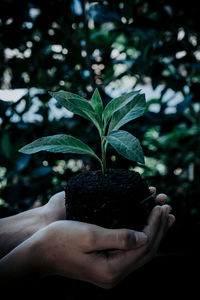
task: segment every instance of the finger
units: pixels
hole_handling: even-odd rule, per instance
[[[144,232],[142,232],[126,229],[108,229],[100,227],[98,227],[98,234],[96,237],[96,242],[93,246],[93,249],[95,245],[95,251],[96,250],[100,250],[115,249],[126,250],[134,248],[140,247],[146,243],[148,238]]]
[[[155,206],[152,210],[150,216],[149,215],[148,225],[144,228],[144,232],[148,237],[148,241],[142,246],[136,249],[131,249],[127,251],[121,251],[119,252],[115,255],[111,256],[109,262],[111,266],[112,264],[112,268],[115,268],[116,272],[120,278],[120,279],[129,274],[146,263],[146,262],[150,260],[149,256],[149,252],[151,249],[151,245],[154,240],[159,229],[160,222],[161,216],[161,206]]]
[[[152,186],[150,186],[149,189],[151,194],[156,194],[156,187]]]
[[[148,223],[145,227],[143,231],[149,238],[149,242],[153,239],[157,232],[159,227],[161,214],[161,207],[157,205],[152,210],[148,219]]]
[[[160,235],[161,239],[167,230],[169,226],[168,227],[168,223],[169,215],[172,209],[171,206],[164,204],[166,205],[163,205],[161,209],[162,209],[161,222],[159,230],[158,238],[159,237],[159,233]]]
[[[66,192],[63,191],[59,192],[53,195],[49,200],[49,202],[52,202],[63,201],[65,197],[65,193]]]
[[[147,248],[145,244],[141,247],[137,249],[132,249],[128,251],[121,251],[113,255],[112,260],[111,258],[110,263],[114,266],[116,271],[119,275],[120,280],[135,270],[139,268],[145,264],[153,258],[156,252],[162,238],[167,229],[172,225],[175,220],[175,217],[169,213],[171,209],[171,207],[167,205],[163,206],[164,207],[157,206],[153,209],[150,215],[148,224],[144,230],[149,235],[149,239],[147,243],[148,247]]]
[[[168,213],[171,211],[171,207],[169,205],[168,205],[161,206],[156,206],[152,211],[149,217],[148,224],[145,228],[144,231],[149,237],[147,245],[147,249],[146,250],[146,245],[138,249],[137,260],[135,256],[135,262],[131,269],[129,270],[133,271],[135,269],[139,268],[145,264],[152,259],[155,255],[162,239],[164,236],[168,228],[174,223],[175,219],[175,217]],[[129,260],[131,261],[131,249],[126,255]]]
[[[156,196],[155,201],[156,203],[162,205],[160,204],[164,204],[167,200],[167,195],[162,193],[160,194],[159,194]]]
[[[156,234],[153,237],[152,235],[151,242],[150,247],[151,247],[153,252],[156,253],[159,246],[168,229],[169,229],[169,223],[168,225],[169,219],[169,214],[171,210],[171,207],[168,205],[163,205],[163,206],[159,208],[161,208],[161,213],[160,224]],[[171,220],[170,221],[171,223]]]
[[[168,224],[169,228],[172,226],[175,221],[175,216],[171,214],[169,214],[168,220]]]

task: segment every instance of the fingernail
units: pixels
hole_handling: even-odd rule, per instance
[[[152,186],[149,187],[150,192],[155,193],[156,193],[156,188]]]
[[[157,214],[158,215],[162,214],[161,213],[161,206],[157,205],[154,207],[154,210]]]
[[[162,212],[162,213],[165,217],[166,216],[170,213],[172,209],[171,206],[167,205],[169,204],[165,204],[161,206],[160,205]]]
[[[157,196],[157,200],[160,202],[165,203],[166,202],[168,197],[167,196],[167,195],[162,193],[158,195]]]
[[[138,232],[136,235],[136,241],[137,245],[142,246],[140,245],[144,245],[147,241],[148,239],[147,235],[142,232]]]

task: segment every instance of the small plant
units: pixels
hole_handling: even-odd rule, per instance
[[[44,137],[37,139],[18,150],[25,154],[32,154],[41,151],[48,151],[56,153],[71,153],[91,155],[93,157],[100,163],[103,175],[106,175],[106,155],[108,143],[121,155],[130,160],[144,164],[144,155],[140,143],[137,138],[128,132],[123,130],[119,130],[122,126],[144,114],[146,102],[144,94],[140,94],[140,91],[134,91],[123,95],[112,100],[103,109],[103,103],[100,95],[98,89],[95,89],[90,102],[79,95],[64,91],[52,92],[48,92],[54,98],[64,107],[68,110],[92,122],[97,127],[101,142],[101,158],[99,158],[91,148],[80,140],[70,135],[62,134]]]

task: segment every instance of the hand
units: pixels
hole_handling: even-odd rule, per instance
[[[148,262],[155,256],[161,240],[176,218],[170,214],[171,207],[167,205],[154,207],[149,218],[148,225],[145,227],[143,232],[137,232],[132,230],[122,229],[106,229],[98,226],[80,222],[70,221],[58,221],[50,225],[35,235],[35,242],[31,252],[35,254],[35,265],[40,272],[41,277],[51,274],[55,274],[90,282],[102,288],[111,288],[118,284],[121,280],[129,274]],[[113,251],[108,251],[108,249],[116,249]]]
[[[51,224],[38,231],[15,248],[0,260],[0,280],[5,287],[11,283],[24,284],[24,280],[31,280],[35,277],[55,274],[90,282],[104,288],[111,288],[132,272],[146,263],[154,257],[156,253],[161,240],[167,230],[175,220],[174,216],[170,214],[170,205],[155,206],[150,215],[148,223],[143,232],[137,232],[133,230],[123,229],[107,229],[94,225],[72,221],[58,221]]]
[[[53,222],[59,220],[65,220],[66,218],[65,195],[64,191],[58,193],[51,197],[47,204],[41,207],[34,208],[29,210],[10,217],[4,218],[0,220],[0,258],[4,256],[8,253],[13,249],[30,237],[36,232],[43,228],[44,228]],[[156,202],[162,204],[166,200],[166,195],[161,194],[156,197],[156,189],[151,186],[150,190],[154,196]]]
[[[48,224],[55,221],[61,220],[65,220],[66,218],[65,196],[65,192],[63,191],[62,191],[58,193],[57,193],[51,197],[49,201],[42,208],[45,215],[48,220]],[[160,205],[164,204],[167,198],[168,197],[164,194],[160,194],[156,196],[156,188],[154,187],[149,187],[150,191],[154,197],[155,199],[155,203]]]

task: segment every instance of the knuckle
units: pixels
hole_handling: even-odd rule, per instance
[[[128,248],[133,245],[134,241],[135,242],[134,238],[134,234],[132,232],[125,230],[122,231],[122,236],[120,237],[121,239],[121,247],[124,249]]]
[[[133,242],[133,237],[134,235],[129,232],[126,232],[124,240],[124,244],[125,248],[128,248]]]

